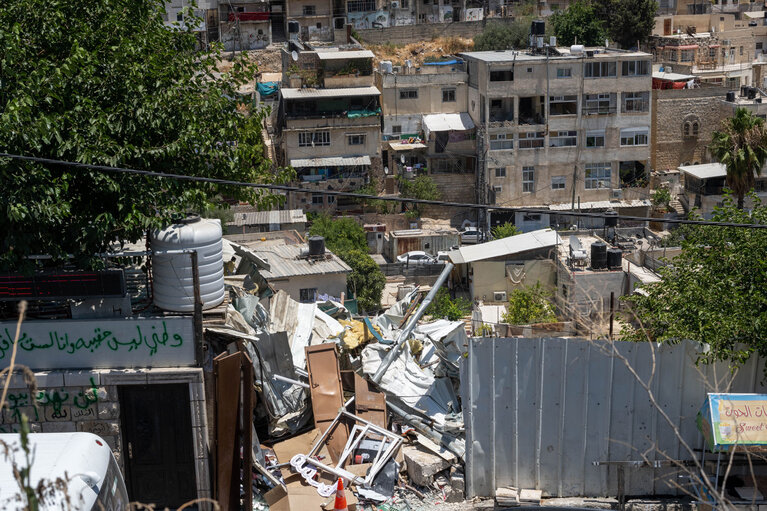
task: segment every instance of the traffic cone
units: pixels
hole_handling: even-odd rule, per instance
[[[343,486],[342,479],[339,477],[337,485],[336,494],[335,498],[334,511],[347,511],[348,508]]]

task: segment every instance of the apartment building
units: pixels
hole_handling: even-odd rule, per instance
[[[236,51],[262,49],[266,48],[272,42],[272,27],[270,15],[270,4],[268,0],[261,1],[233,1],[219,3],[220,39],[226,51]]]
[[[542,48],[537,52],[505,51],[468,52],[459,55],[466,60],[468,79],[468,112],[476,126],[478,135],[477,194],[483,203],[507,206],[535,206],[568,209],[574,204],[582,210],[602,210],[610,208],[626,213],[646,211],[651,119],[651,55],[646,53],[574,46],[569,48]],[[519,213],[514,222],[525,231],[547,226],[547,215],[528,215]]]
[[[279,164],[292,166],[296,170],[298,183],[308,192],[289,194],[288,208],[309,211],[330,211],[354,205],[352,201],[321,194],[322,190],[351,191],[356,190],[368,183],[371,175],[382,176],[380,132],[380,91],[373,85],[372,52],[356,48],[318,48],[291,42],[291,52],[283,50],[283,78],[275,134],[280,148],[278,158]]]
[[[296,35],[303,41],[334,41],[334,13],[338,12],[343,17],[342,3],[335,9],[333,0],[285,0],[284,10],[285,28],[289,38]],[[339,28],[343,28],[345,21],[341,20]]]

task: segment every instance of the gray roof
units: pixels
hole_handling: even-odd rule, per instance
[[[372,58],[376,57],[371,50],[367,50],[335,51],[333,50],[318,50],[317,55],[320,60],[340,60],[345,59]]]
[[[336,88],[328,89],[304,88],[285,88],[281,89],[282,97],[286,99],[312,99],[321,98],[344,97],[367,96],[373,95],[377,96],[381,94],[379,90],[374,86],[366,86],[364,87]]]
[[[235,211],[233,217],[232,221],[227,223],[227,225],[242,226],[280,224],[303,223],[307,223],[307,219],[303,210],[298,209],[292,210],[281,210],[248,212],[239,212]]]
[[[502,51],[475,51],[458,53],[458,56],[464,58],[470,58],[485,62],[498,63],[526,62],[537,61],[542,62],[547,60],[547,56],[540,54],[530,54],[524,51],[514,50],[504,50]],[[618,51],[612,50],[607,51],[602,47],[586,47],[583,54],[570,54],[570,48],[562,47],[556,48],[560,55],[556,56],[549,56],[548,60],[566,59],[571,60],[586,58],[585,51],[594,51],[594,58],[627,57],[635,57],[650,58],[651,54],[643,52]]]
[[[290,160],[290,165],[295,168],[319,167],[330,166],[352,166],[371,165],[371,158],[367,155],[361,156],[346,156],[293,159]]]
[[[465,245],[449,253],[450,260],[455,264],[468,263],[512,255],[543,248],[557,246],[561,241],[556,231],[549,229],[542,229],[475,245]]]
[[[295,245],[276,245],[263,250],[250,249],[254,254],[269,267],[259,267],[259,273],[267,280],[271,279],[286,278],[294,276],[303,276],[345,273],[349,273],[353,270],[338,257],[326,249],[324,258],[319,260],[313,259],[311,260],[301,255],[308,253],[308,244],[297,244]]]
[[[679,170],[696,178],[700,179],[704,179],[726,177],[726,165],[715,162],[714,163],[710,163],[694,165],[680,166]]]

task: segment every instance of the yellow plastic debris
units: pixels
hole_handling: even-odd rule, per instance
[[[346,329],[343,335],[342,340],[344,347],[349,350],[354,349],[375,339],[371,332],[367,332],[367,336],[365,336],[365,326],[362,321],[352,320],[338,320]],[[380,328],[374,325],[375,331],[381,334]]]

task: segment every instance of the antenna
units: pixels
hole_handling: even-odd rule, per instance
[[[291,53],[291,57],[293,61],[298,61],[298,55],[297,51],[293,50]]]

